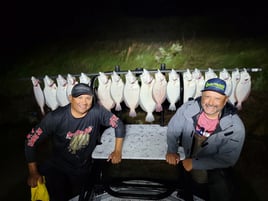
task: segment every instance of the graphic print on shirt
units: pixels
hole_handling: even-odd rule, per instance
[[[92,130],[92,127],[89,127],[84,130],[77,130],[76,132],[72,133],[73,132],[68,132],[66,136],[66,139],[70,139],[70,143],[68,149],[72,154],[74,154],[79,150],[83,148],[88,145],[90,137],[90,134]]]
[[[33,128],[31,131],[27,136],[27,142],[28,140],[27,144],[29,147],[33,147],[35,143],[39,138],[40,136],[43,132],[41,128],[39,128],[35,130]]]
[[[219,119],[210,119],[206,116],[204,112],[202,112],[199,117],[198,120],[196,127],[196,134],[200,135],[198,136],[208,137],[213,133],[217,126],[219,122]]]
[[[117,123],[119,118],[115,115],[111,115],[113,116],[111,117],[109,123],[111,127],[116,128],[118,126]]]

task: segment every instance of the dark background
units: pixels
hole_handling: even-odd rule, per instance
[[[214,31],[217,36],[225,36],[231,32],[235,33],[239,37],[247,37],[256,38],[267,35],[268,24],[266,7],[256,1],[247,3],[235,1],[231,2],[227,1],[222,2],[218,1],[211,2],[201,1],[196,2],[192,1],[160,0],[110,1],[98,0],[100,1],[67,1],[63,2],[57,1],[24,1],[16,2],[10,1],[0,6],[1,20],[1,40],[0,38],[1,57],[0,66],[2,75],[11,68],[20,67],[15,65],[17,57],[20,57],[28,51],[33,51],[35,46],[52,42],[66,37],[75,39],[86,35],[94,40],[95,36],[92,30],[112,21],[118,17],[125,18],[139,18],[143,19],[150,18],[158,19],[170,16],[186,20],[190,17],[195,16],[205,17],[210,23],[209,31],[204,32],[210,34]],[[6,97],[0,97],[5,104],[1,105],[6,109],[1,111],[1,115],[6,115],[10,111],[14,114],[8,114],[13,118],[10,124],[7,124],[2,127],[2,136],[1,145],[2,159],[5,164],[1,168],[1,192],[7,192],[3,200],[28,200],[29,194],[29,189],[26,183],[27,170],[22,151],[24,136],[29,130],[31,125],[27,124],[23,124],[27,122],[14,123],[18,117],[18,112],[14,109],[10,110],[10,104],[22,109],[34,107],[28,104],[34,104],[34,98],[27,96],[16,99],[8,99],[8,91]],[[265,161],[263,154],[267,153],[267,146],[261,139],[250,136],[244,150],[248,150],[247,155],[243,155],[237,167],[244,175],[248,175],[249,170],[253,170],[251,174],[259,177],[267,176]],[[252,94],[245,108],[249,106],[259,108],[258,106],[262,104],[259,93]],[[250,186],[245,182],[243,188],[248,196],[256,197]],[[263,181],[257,180],[251,182],[260,187]],[[225,24],[230,25],[231,29],[225,30]]]
[[[235,32],[239,32],[244,35],[262,35],[267,33],[267,17],[266,6],[257,1],[246,2],[240,1],[187,1],[165,0],[137,0],[133,1],[127,0],[117,0],[111,1],[100,0],[96,1],[25,1],[7,2],[1,6],[1,48],[3,52],[3,57],[7,63],[13,57],[20,54],[35,44],[42,43],[59,38],[68,37],[79,37],[85,30],[90,36],[90,31],[86,28],[89,24],[92,29],[102,25],[103,21],[110,20],[115,16],[122,17],[158,18],[162,17],[173,16],[186,19],[190,16],[204,16],[211,21],[211,29],[216,29],[225,23],[232,24]],[[224,35],[226,31],[222,30],[218,33]]]

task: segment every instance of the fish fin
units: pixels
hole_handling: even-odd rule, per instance
[[[41,111],[41,113],[44,117],[45,116],[45,112],[43,107],[40,107]]]
[[[154,117],[152,113],[147,113],[145,120],[147,122],[153,122],[154,121]]]
[[[136,117],[137,115],[135,109],[130,109],[129,116],[132,117]]]
[[[161,112],[163,109],[161,104],[157,104],[156,107],[155,111],[157,112]]]
[[[115,111],[121,111],[122,109],[121,105],[119,104],[121,103],[116,103]]]
[[[238,110],[242,110],[242,102],[237,102],[237,105],[236,106]]]
[[[169,110],[174,111],[176,110],[176,107],[174,103],[171,103],[169,107]]]

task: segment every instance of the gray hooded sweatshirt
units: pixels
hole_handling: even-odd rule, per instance
[[[171,119],[168,125],[167,135],[168,153],[177,153],[179,144],[184,148],[186,158],[193,158],[193,170],[210,170],[218,168],[227,168],[233,166],[237,161],[240,155],[244,143],[245,135],[245,128],[243,123],[239,117],[236,109],[232,104],[228,102],[223,109],[219,121],[219,123],[215,130],[201,145],[197,152],[193,155],[194,136],[198,117],[202,111],[201,102],[201,97],[187,102],[182,105]]]

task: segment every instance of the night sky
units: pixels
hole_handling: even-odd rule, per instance
[[[210,3],[203,1],[191,1],[165,0],[114,0],[109,1],[103,0],[98,0],[96,1],[67,1],[63,2],[59,1],[33,1],[29,2],[21,1],[14,5],[9,5],[7,9],[3,8],[4,14],[4,19],[5,27],[4,32],[8,38],[14,37],[17,38],[30,36],[43,31],[50,33],[57,33],[64,29],[64,28],[80,21],[95,21],[98,17],[107,18],[111,16],[123,16],[127,17],[132,16],[149,18],[147,17],[176,16],[187,16],[200,15],[209,17],[214,16],[225,16],[227,20],[231,18],[235,19],[243,17],[247,17],[248,23],[255,23],[256,19],[266,21],[265,16],[267,15],[266,8],[261,5],[253,4],[255,2],[248,4],[243,3],[229,4],[227,0],[225,4],[221,4],[220,1],[215,5],[216,2]]]
[[[1,47],[4,53],[4,58],[9,59],[8,55],[12,56],[18,52],[22,51],[25,47],[29,47],[38,40],[47,40],[56,36],[61,35],[66,31],[68,27],[73,26],[78,30],[87,23],[98,25],[98,19],[108,19],[112,16],[130,17],[153,18],[172,16],[180,17],[191,16],[204,16],[211,19],[218,17],[225,19],[242,27],[247,31],[251,32],[266,33],[268,25],[267,20],[266,7],[253,2],[247,3],[234,1],[232,4],[227,1],[224,3],[213,1],[209,2],[203,1],[196,1],[160,0],[137,0],[133,1],[127,0],[119,0],[111,1],[99,0],[97,1],[67,1],[63,2],[57,1],[25,1],[20,1],[16,3],[11,2],[1,7],[1,18],[2,22],[1,33]]]

